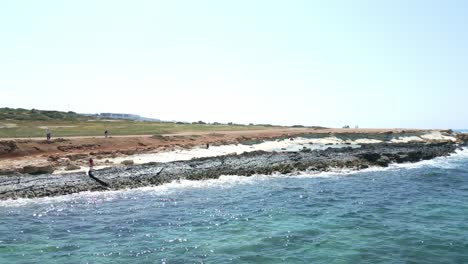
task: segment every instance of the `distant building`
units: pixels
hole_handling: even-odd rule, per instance
[[[99,118],[119,119],[137,120],[141,120],[142,119],[141,116],[132,114],[114,113],[100,113],[99,116]]]
[[[148,118],[133,114],[117,113],[102,113],[98,114],[82,114],[80,115],[87,116],[102,119],[122,119],[126,120],[143,121],[148,121],[157,122],[161,121],[161,120],[153,118]]]

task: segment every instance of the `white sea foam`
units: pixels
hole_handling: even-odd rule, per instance
[[[261,181],[271,180],[272,178],[279,177],[287,177],[284,175],[275,174],[277,175],[267,175],[239,176],[233,175],[225,176],[221,176],[217,179],[210,179],[198,181],[194,180],[176,180],[169,183],[157,186],[150,186],[131,189],[124,189],[112,191],[98,192],[94,192],[86,191],[67,195],[51,197],[31,198],[26,198],[12,199],[0,201],[0,207],[15,207],[36,204],[54,204],[62,202],[71,202],[80,200],[84,200],[88,203],[98,203],[113,200],[117,198],[124,198],[129,197],[133,194],[150,193],[156,195],[170,195],[182,191],[190,189],[223,188],[229,188],[243,184],[255,184]]]
[[[392,164],[388,168],[396,168],[415,169],[423,167],[431,167],[436,168],[449,169],[456,168],[460,162],[468,160],[468,148],[464,148],[459,150],[449,156],[445,157],[438,157],[430,160],[426,160],[414,163]]]

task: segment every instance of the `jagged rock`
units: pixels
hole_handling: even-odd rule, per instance
[[[52,155],[48,157],[48,161],[58,161],[60,158],[61,157],[54,155]]]
[[[381,158],[381,155],[379,153],[367,152],[368,153],[364,153],[357,155],[360,157],[363,159],[364,159],[370,162],[375,162]]]
[[[422,160],[423,153],[420,151],[413,151],[408,153],[408,160],[412,162],[416,162]]]
[[[28,165],[28,166],[23,167],[22,172],[23,173],[35,175],[42,174],[49,174],[53,172],[54,170],[54,168],[53,167],[49,165],[37,166],[32,165]]]
[[[397,163],[401,163],[409,161],[408,155],[406,154],[397,154],[396,156],[395,154],[395,159]]]
[[[127,166],[129,166],[134,164],[134,161],[132,160],[125,160],[120,163]]]
[[[463,133],[461,134],[457,134],[456,137],[457,141],[461,142],[462,143],[467,143],[468,141],[468,133]]]
[[[73,170],[77,170],[81,168],[81,167],[74,164],[70,164],[66,166],[65,169],[67,171]]]
[[[376,164],[377,164],[382,167],[388,167],[388,165],[389,165],[391,161],[389,157],[385,156],[381,156],[376,162]]]
[[[3,154],[10,153],[17,149],[19,149],[18,148],[17,144],[13,141],[0,141],[0,155]]]
[[[452,136],[454,132],[452,129],[449,129],[445,130],[441,130],[440,132],[445,135],[450,136]]]

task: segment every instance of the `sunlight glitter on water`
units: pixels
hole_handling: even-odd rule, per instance
[[[464,219],[468,213],[466,189],[468,182],[468,151],[464,149],[451,156],[414,164],[410,167],[406,164],[384,168],[371,168],[360,171],[336,171],[314,174],[288,175],[223,176],[216,180],[196,181],[179,181],[160,186],[118,191],[74,194],[60,197],[4,201],[0,207],[0,263],[111,263],[178,263],[193,262],[216,263],[309,263],[410,262],[415,259],[419,263],[464,263],[468,246],[462,234],[468,227]]]

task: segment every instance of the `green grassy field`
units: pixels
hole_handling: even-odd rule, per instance
[[[58,137],[77,136],[102,136],[105,130],[109,131],[110,135],[153,135],[184,132],[217,131],[248,130],[269,129],[274,128],[270,126],[262,126],[252,125],[248,126],[238,125],[215,125],[193,124],[159,123],[161,122],[146,122],[123,120],[108,121],[92,120],[75,120],[71,121],[63,120],[50,120],[40,121],[18,120],[0,120],[0,138],[16,138],[39,137],[45,137],[45,129],[49,128],[54,138]]]

